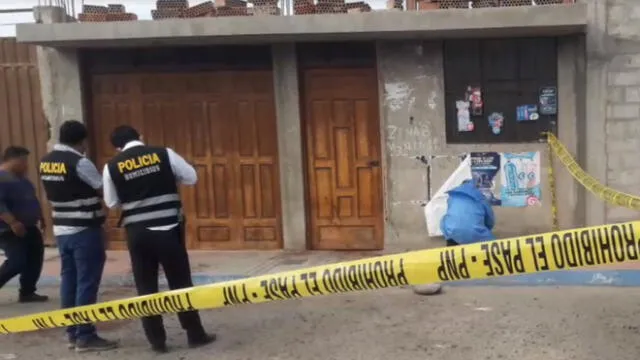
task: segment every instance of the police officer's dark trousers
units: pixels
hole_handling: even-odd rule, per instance
[[[165,231],[155,230],[149,230],[143,227],[133,225],[127,227],[128,245],[136,287],[139,295],[158,293],[159,264],[162,266],[170,289],[179,289],[193,286],[189,261],[184,241],[181,225]],[[142,318],[142,324],[148,340],[153,346],[160,346],[166,343],[166,335],[161,315]],[[186,330],[189,339],[198,339],[203,337],[205,333],[199,315],[197,311],[178,313],[178,315],[182,328]]]

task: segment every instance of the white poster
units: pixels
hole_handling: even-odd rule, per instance
[[[470,156],[466,156],[457,168],[437,191],[430,201],[425,205],[424,210],[425,220],[427,225],[427,229],[430,236],[441,236],[442,234],[440,227],[440,223],[447,210],[448,191],[460,185],[463,181],[472,179],[471,168],[471,163]]]

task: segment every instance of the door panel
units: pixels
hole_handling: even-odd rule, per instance
[[[374,69],[332,69],[328,70],[305,70],[304,75],[304,87],[303,91],[305,115],[309,216],[311,244],[314,249],[333,250],[374,250],[383,248],[383,212],[380,155],[379,117],[376,74]]]
[[[115,154],[108,138],[113,128],[119,124],[131,124],[139,130],[148,144],[171,147],[195,167],[200,181],[193,187],[184,186],[180,189],[187,218],[187,246],[192,249],[234,250],[239,249],[276,249],[281,247],[280,205],[276,123],[271,72],[267,71],[225,72],[186,74],[138,74],[93,76],[94,127],[96,138],[96,158],[100,166]],[[125,248],[122,230],[112,228],[119,214],[112,212],[109,218],[110,248]]]

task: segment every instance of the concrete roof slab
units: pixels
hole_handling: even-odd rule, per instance
[[[162,45],[272,43],[274,42],[383,39],[419,38],[436,39],[467,37],[489,37],[552,36],[585,33],[587,24],[587,4],[468,9],[449,9],[425,11],[376,11],[368,13],[283,16],[247,16],[92,23],[21,24],[17,25],[17,38],[19,42],[48,46],[85,47]]]

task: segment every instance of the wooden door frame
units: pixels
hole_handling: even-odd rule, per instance
[[[309,139],[306,129],[308,124],[307,114],[306,89],[306,83],[305,72],[328,72],[358,70],[363,70],[372,72],[377,85],[375,89],[378,113],[378,120],[376,126],[379,134],[380,164],[380,184],[379,201],[382,218],[382,237],[380,247],[382,250],[386,244],[386,220],[387,216],[386,185],[386,176],[387,170],[386,151],[385,142],[383,141],[382,116],[382,112],[380,94],[379,73],[377,63],[372,67],[318,67],[302,68],[298,67],[298,79],[300,122],[301,126],[302,164],[305,210],[305,243],[306,249],[313,249],[311,218],[310,184],[308,143]],[[380,251],[378,250],[369,250],[372,251]]]

